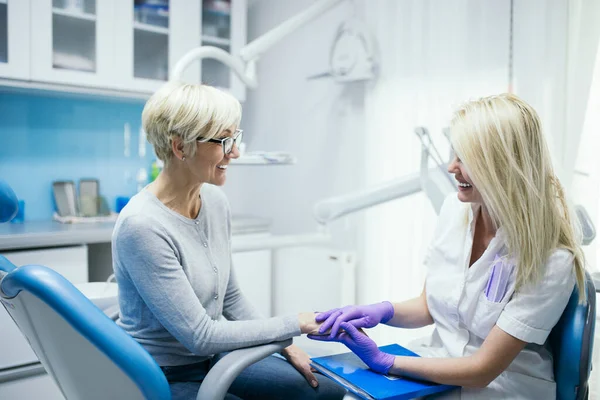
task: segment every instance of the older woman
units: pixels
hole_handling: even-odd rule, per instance
[[[144,347],[162,368],[171,385],[174,398],[195,398],[200,382],[223,352],[285,339],[313,331],[316,327],[313,312],[273,318],[262,318],[240,290],[231,263],[231,216],[227,199],[218,187],[225,183],[229,162],[239,156],[241,105],[232,96],[209,86],[172,82],[165,85],[148,100],[142,115],[144,128],[157,156],[166,164],[156,180],[132,198],[120,214],[113,235],[113,265],[119,288],[120,317],[118,324]],[[230,388],[230,398],[259,399],[280,398],[317,399],[335,399],[343,397],[343,391],[324,378],[319,386],[310,368],[308,355],[291,345],[282,352],[289,362],[272,356],[253,365],[240,375]]]
[[[548,336],[564,311],[576,282],[581,300],[585,300],[583,255],[561,184],[555,175],[539,118],[533,108],[515,95],[505,94],[469,102],[455,114],[451,127],[451,140],[456,156],[447,169],[456,179],[459,193],[447,197],[440,213],[433,241],[427,257],[428,276],[421,296],[401,303],[383,303],[332,310],[318,316],[316,321],[325,321],[320,329],[324,332],[332,326],[332,334],[324,339],[342,341],[362,358],[374,371],[423,379],[463,387],[443,397],[466,399],[552,399],[556,397],[551,349],[546,345]],[[435,324],[433,336],[412,348],[424,358],[398,357],[380,351],[372,340],[356,330],[362,327],[373,327],[379,323],[405,328],[415,328]]]

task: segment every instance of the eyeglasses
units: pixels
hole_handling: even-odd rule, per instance
[[[223,153],[226,155],[230,154],[233,149],[234,144],[239,148],[240,144],[242,143],[243,131],[242,129],[236,129],[234,136],[215,139],[205,139],[201,137],[195,139],[199,142],[206,142],[219,143],[222,145]]]

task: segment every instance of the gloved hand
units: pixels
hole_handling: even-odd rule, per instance
[[[393,317],[394,313],[394,307],[389,301],[369,305],[353,306],[348,306],[334,309],[318,314],[315,319],[317,323],[325,321],[319,328],[319,333],[322,334],[332,328],[328,338],[332,339],[337,333],[340,327],[343,322],[348,322],[357,328],[371,328],[380,323],[385,323]]]
[[[358,331],[356,327],[349,323],[343,322],[340,327],[345,331],[339,332],[332,340],[328,336],[308,334],[308,338],[319,341],[334,341],[343,343],[353,352],[370,368],[376,372],[383,374],[387,374],[389,370],[393,365],[395,359],[394,355],[387,353],[381,351],[373,340],[363,333]]]

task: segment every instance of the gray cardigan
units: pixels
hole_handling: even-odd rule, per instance
[[[185,365],[202,361],[217,353],[289,338],[300,334],[298,319],[296,315],[263,319],[241,292],[231,265],[231,219],[227,199],[219,188],[203,183],[201,190],[202,207],[196,219],[189,219],[168,208],[147,190],[143,190],[132,198],[120,214],[115,226],[112,239],[113,265],[119,288],[120,319],[116,322],[149,352],[161,366]]]

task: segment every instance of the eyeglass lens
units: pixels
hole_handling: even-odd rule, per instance
[[[223,143],[224,149],[225,154],[229,154],[232,150],[234,142],[235,140],[235,144],[239,149],[240,143],[241,145],[243,133],[239,132],[235,139],[233,138],[226,138]]]

